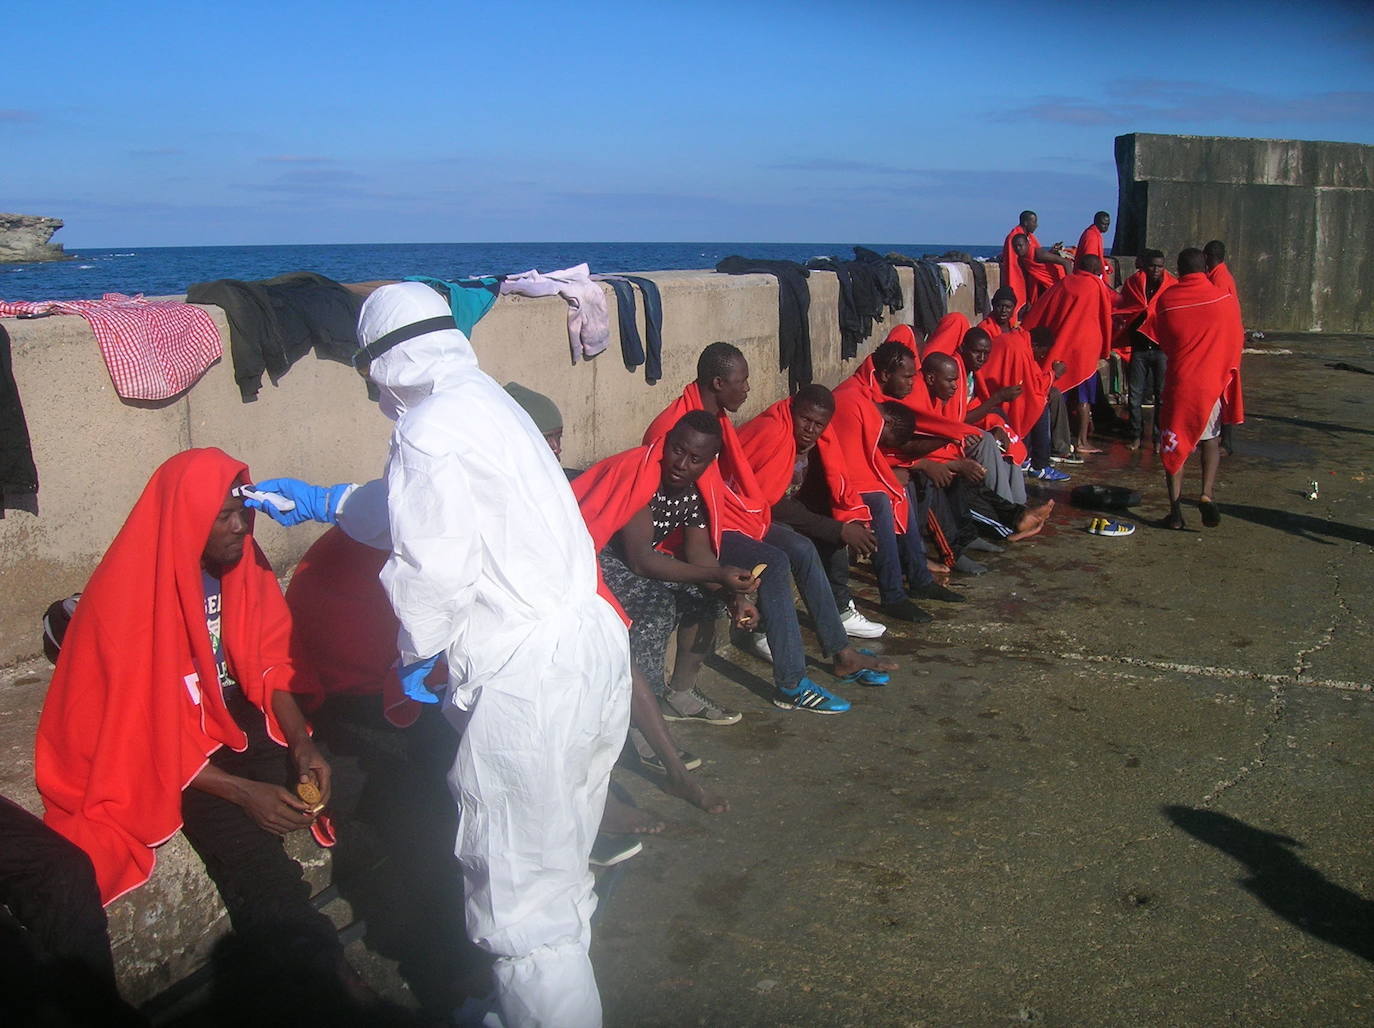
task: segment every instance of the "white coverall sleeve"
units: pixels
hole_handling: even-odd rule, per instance
[[[393,551],[380,576],[400,624],[398,642],[403,666],[447,650],[454,640],[458,614],[472,603],[481,570],[482,545],[476,522],[469,479],[456,456],[433,456],[401,438],[396,439],[387,475],[388,509]]]

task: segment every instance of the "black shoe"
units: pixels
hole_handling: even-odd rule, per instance
[[[956,603],[961,603],[966,601],[965,595],[948,588],[934,581],[912,590],[912,595],[920,599]]]
[[[643,767],[661,774],[666,774],[666,768],[657,754],[652,753],[647,756],[639,755],[640,762]],[[701,767],[702,763],[701,758],[684,750],[679,750],[678,755],[684,766],[684,770],[691,771]]]
[[[1202,524],[1206,527],[1210,528],[1219,526],[1221,521],[1221,516],[1218,507],[1213,501],[1207,500],[1201,500],[1198,505],[1201,514]]]
[[[891,618],[912,623],[926,623],[934,620],[933,615],[917,606],[909,599],[903,599],[895,602],[882,604],[879,609],[881,613]]]
[[[643,849],[642,843],[632,835],[605,833],[598,833],[590,852],[589,864],[599,867],[609,867],[638,855]]]

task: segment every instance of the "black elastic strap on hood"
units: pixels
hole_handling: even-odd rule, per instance
[[[358,350],[351,359],[355,368],[360,368],[381,356],[396,346],[411,339],[434,332],[449,329],[458,329],[454,316],[450,314],[427,319],[397,328]]]

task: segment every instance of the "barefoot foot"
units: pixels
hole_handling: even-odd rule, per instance
[[[658,834],[665,830],[665,823],[646,812],[623,802],[609,794],[600,827],[600,831],[615,834]]]

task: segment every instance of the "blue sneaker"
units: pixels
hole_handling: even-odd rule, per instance
[[[1035,469],[1030,472],[1035,478],[1045,481],[1052,482],[1062,482],[1070,480],[1072,476],[1068,473],[1060,470],[1048,464],[1045,468]]]
[[[775,688],[772,703],[782,709],[799,709],[821,714],[838,714],[848,711],[851,705],[848,701],[830,692],[804,676],[793,689]]]

